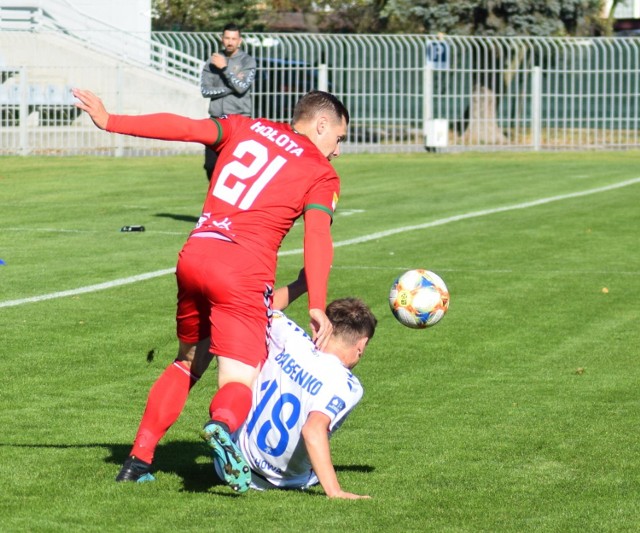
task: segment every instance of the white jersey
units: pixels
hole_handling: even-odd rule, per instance
[[[331,419],[329,436],[337,429],[364,395],[360,382],[336,356],[318,351],[310,338],[302,329],[280,312],[274,312],[271,331],[271,339],[268,358],[259,375],[254,389],[252,407],[245,423],[238,433],[238,443],[251,469],[270,484],[280,487],[303,488],[317,483],[301,434],[302,429],[311,411],[320,411]],[[258,488],[266,488],[260,479],[253,476]]]

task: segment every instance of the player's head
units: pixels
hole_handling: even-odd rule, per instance
[[[221,38],[222,45],[227,56],[232,56],[239,48],[242,42],[241,31],[237,24],[233,23],[229,23],[224,26]]]
[[[332,338],[342,347],[342,353],[338,355],[349,368],[353,368],[359,361],[369,341],[374,336],[377,320],[367,305],[361,300],[357,298],[342,298],[333,301],[326,307],[326,313],[333,326]]]
[[[328,92],[320,91],[311,91],[302,97],[297,103],[293,111],[292,126],[296,131],[307,136],[329,161],[340,154],[340,143],[345,140],[350,117],[347,109],[338,98]]]

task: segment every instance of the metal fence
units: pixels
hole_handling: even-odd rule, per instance
[[[414,35],[347,35],[248,33],[244,35],[246,50],[257,59],[258,73],[253,92],[253,115],[287,121],[297,99],[310,89],[321,88],[335,93],[349,108],[353,119],[344,152],[386,152],[488,150],[543,150],[624,149],[639,148],[640,38],[502,38]],[[65,81],[48,83],[42,74],[45,64],[12,64],[6,48],[0,48],[0,135],[3,153],[106,153],[135,154],[192,151],[194,147],[138,144],[100,147],[97,137],[86,138],[91,125],[75,112],[63,89],[82,76],[82,67],[66,67],[62,59],[55,78]],[[199,76],[203,63],[216,45],[217,35],[205,33],[152,32],[149,58],[145,69],[179,84],[167,90],[156,111],[174,111],[175,91],[200,99]],[[147,99],[147,92],[122,88],[141,66],[129,67],[124,58],[114,66],[101,66],[104,78],[124,80],[110,90],[122,111],[137,110],[135,103]],[[22,72],[24,79],[40,79],[39,89],[20,81]],[[48,140],[64,131],[64,141],[47,146]],[[77,45],[91,48],[87,38]]]

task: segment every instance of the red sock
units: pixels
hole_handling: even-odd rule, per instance
[[[178,418],[186,402],[190,390],[200,377],[193,375],[183,363],[174,360],[156,381],[150,390],[145,410],[130,454],[148,463],[152,463],[155,450],[159,441]]]
[[[251,407],[252,399],[252,390],[247,386],[237,382],[230,382],[219,389],[213,398],[210,407],[210,415],[212,420],[225,423],[228,427],[231,433],[237,430],[245,420]]]

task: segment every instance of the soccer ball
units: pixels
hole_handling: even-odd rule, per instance
[[[406,272],[397,278],[392,285],[389,295],[389,302],[392,313],[401,324],[411,328],[421,329],[433,326],[439,322],[448,310],[449,302],[449,292],[443,280],[437,275],[429,270],[415,269]]]

